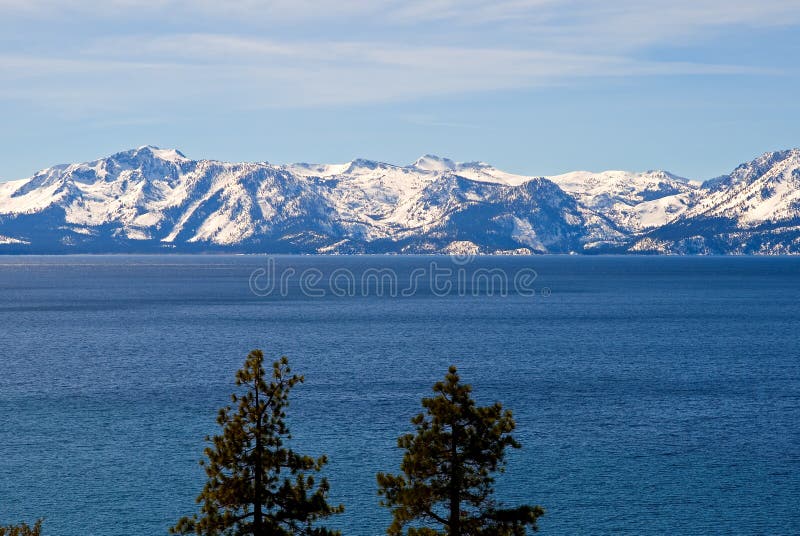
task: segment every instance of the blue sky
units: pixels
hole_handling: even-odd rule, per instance
[[[0,181],[22,178],[55,163],[89,160],[143,144],[180,148],[188,157],[230,160],[343,162],[359,157],[406,164],[425,152],[461,160],[484,160],[509,171],[540,176],[578,169],[666,169],[694,179],[719,175],[764,151],[800,146],[800,3],[796,0],[509,0],[303,1],[117,0],[0,0]]]

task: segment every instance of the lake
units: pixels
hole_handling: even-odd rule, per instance
[[[0,524],[45,517],[46,536],[164,535],[180,516],[192,513],[205,476],[199,464],[206,434],[216,432],[216,410],[228,402],[235,372],[251,349],[262,348],[270,360],[285,354],[307,381],[292,392],[289,420],[298,451],[327,455],[333,502],[344,503],[347,512],[329,523],[355,536],[383,534],[391,516],[377,504],[375,472],[397,470],[402,455],[395,444],[433,385],[454,363],[481,403],[500,401],[514,412],[521,449],[510,454],[508,472],[498,478],[498,495],[506,504],[536,503],[548,510],[540,523],[542,534],[800,534],[800,258],[654,257],[415,257],[113,256],[15,257],[0,257]]]

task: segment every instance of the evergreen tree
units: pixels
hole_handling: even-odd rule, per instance
[[[314,472],[318,472],[327,461],[325,456],[315,459],[297,453],[285,446],[285,440],[291,438],[285,419],[289,392],[296,384],[303,382],[303,376],[292,375],[286,357],[274,362],[271,381],[267,383],[262,350],[253,350],[248,356],[244,365],[236,374],[236,385],[245,389],[244,394],[231,396],[236,409],[226,406],[219,411],[217,422],[222,428],[221,434],[207,439],[212,444],[204,450],[208,461],[201,462],[209,479],[196,501],[201,504],[201,514],[182,518],[169,532],[173,534],[280,536],[297,535],[318,536],[339,535],[338,531],[315,526],[318,520],[343,511],[342,506],[332,506],[327,503],[328,483],[323,477],[315,488]]]
[[[41,536],[42,519],[38,519],[32,527],[24,523],[17,525],[0,526],[0,536]]]
[[[520,444],[510,435],[516,426],[511,413],[499,403],[484,407],[477,406],[471,396],[471,386],[461,383],[455,367],[451,366],[444,380],[433,385],[434,396],[421,400],[424,411],[411,420],[417,433],[400,436],[398,446],[405,450],[400,475],[378,473],[377,478],[382,505],[392,509],[393,521],[387,532],[391,536],[400,536],[407,527],[407,536],[524,536],[528,529],[538,531],[537,520],[545,511],[539,506],[522,506],[514,508],[503,508],[493,499],[495,474],[504,471],[506,447],[520,448]]]

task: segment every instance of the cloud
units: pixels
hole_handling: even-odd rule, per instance
[[[597,77],[716,74],[752,74],[764,71],[732,65],[711,65],[682,62],[650,62],[623,57],[542,50],[441,46],[416,46],[377,42],[280,42],[264,39],[212,34],[191,34],[150,37],[134,36],[103,39],[65,57],[0,56],[0,78],[6,82],[0,90],[0,96],[7,99],[29,99],[75,110],[83,99],[82,109],[112,110],[152,104],[182,106],[214,102],[238,108],[305,107],[381,102],[451,94],[537,87]],[[57,84],[39,82],[58,79]]]
[[[78,0],[0,0],[0,14],[9,17],[22,15],[58,19],[71,15],[99,18],[147,19],[152,22],[154,16],[177,19],[190,26],[204,19],[217,21],[234,20],[269,26],[277,22],[322,21],[329,23],[335,28],[338,21],[367,18],[376,26],[400,25],[421,26],[434,22],[484,26],[492,26],[501,22],[538,31],[551,29],[575,32],[580,30],[625,27],[634,34],[647,33],[659,40],[666,34],[693,32],[697,29],[740,24],[769,26],[795,24],[800,20],[800,4],[795,0],[630,0],[599,1],[595,0],[372,0],[368,2],[361,0],[230,0],[223,2],[212,0],[110,0],[100,1]],[[618,34],[618,39],[625,40],[626,34]]]
[[[480,129],[485,128],[480,125],[475,123],[469,123],[465,122],[444,120],[429,114],[408,114],[400,117],[401,120],[410,124],[428,127],[454,129]]]
[[[453,94],[585,83],[589,79],[653,76],[772,74],[769,70],[743,65],[654,60],[645,53],[649,46],[705,38],[721,28],[790,25],[800,23],[800,3],[795,0],[670,0],[623,0],[600,2],[593,0],[375,0],[368,2],[349,0],[290,0],[265,1],[155,0],[144,3],[132,0],[85,1],[81,0],[0,0],[0,27],[9,43],[0,54],[0,99],[27,101],[73,114],[98,113],[152,106],[254,108],[343,105],[392,101]],[[31,53],[26,29],[43,32]]]

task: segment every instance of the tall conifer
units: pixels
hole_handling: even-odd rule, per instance
[[[297,453],[284,444],[291,437],[285,420],[289,391],[304,380],[302,376],[293,375],[285,356],[274,363],[269,384],[263,365],[264,357],[261,350],[253,350],[248,356],[244,365],[236,374],[236,385],[245,392],[231,396],[236,408],[226,406],[219,411],[217,422],[222,429],[220,434],[206,440],[212,444],[205,449],[206,461],[201,462],[209,479],[196,501],[201,504],[201,514],[182,518],[169,532],[175,534],[278,536],[300,535],[315,536],[333,536],[339,532],[316,526],[318,520],[343,511],[342,506],[330,506],[327,501],[329,485],[323,477],[316,486],[313,473],[320,471],[327,460],[325,456],[316,459]]]
[[[413,418],[412,423],[416,428],[415,433],[401,436],[397,445],[405,451],[399,475],[377,474],[381,504],[391,509],[393,521],[387,532],[391,536],[407,536],[524,536],[528,529],[538,531],[537,520],[545,512],[541,507],[525,505],[513,508],[503,508],[493,499],[495,474],[505,470],[506,448],[520,448],[520,444],[511,436],[515,423],[509,410],[504,410],[499,402],[485,407],[477,406],[471,396],[471,386],[461,383],[456,367],[451,367],[444,380],[433,386],[434,396],[421,400],[424,411]]]

